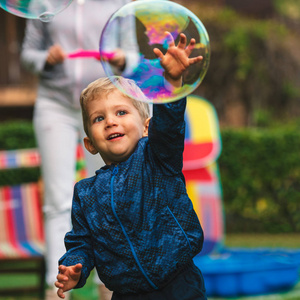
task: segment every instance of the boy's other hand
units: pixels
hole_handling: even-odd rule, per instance
[[[124,52],[121,49],[117,48],[119,49],[115,49],[113,53],[115,54],[113,56],[110,60],[109,58],[109,63],[116,67],[120,70],[124,70],[126,61]]]
[[[165,32],[166,37],[169,41],[169,47],[165,55],[157,48],[154,48],[153,50],[155,54],[160,60],[161,65],[165,70],[165,77],[169,82],[174,83],[179,81],[181,84],[181,77],[183,73],[189,66],[198,62],[204,58],[202,56],[198,56],[193,58],[189,58],[190,55],[195,46],[195,40],[196,39],[192,38],[188,46],[186,46],[187,42],[186,36],[182,32],[180,35],[180,39],[177,46],[176,46],[173,38],[170,32]]]
[[[54,285],[58,288],[57,294],[60,298],[64,299],[65,297],[64,292],[68,291],[74,288],[78,283],[81,275],[82,265],[83,264],[77,264],[73,266],[68,266],[60,265],[59,268],[59,273],[57,276],[57,280]]]

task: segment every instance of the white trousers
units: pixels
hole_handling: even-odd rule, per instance
[[[52,100],[39,98],[35,106],[33,122],[37,141],[42,163],[41,168],[44,185],[44,203],[43,207],[45,222],[46,252],[46,284],[53,287],[58,271],[58,259],[65,253],[64,238],[65,234],[71,229],[71,209],[76,170],[76,149],[79,141],[82,142],[85,135],[82,123],[81,111],[77,109],[68,108]],[[104,164],[99,154],[95,155],[90,154],[85,149],[85,154],[88,176],[94,175],[96,170],[103,166]]]

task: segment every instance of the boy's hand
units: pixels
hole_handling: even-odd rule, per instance
[[[71,266],[67,267],[63,265],[59,265],[59,273],[57,276],[57,280],[54,285],[58,288],[57,294],[60,298],[64,299],[65,297],[64,292],[68,291],[72,289],[76,286],[79,281],[81,275],[82,265],[83,264],[76,264],[75,266]]]
[[[165,32],[166,36],[169,41],[169,47],[165,55],[157,48],[154,48],[153,50],[155,54],[160,60],[161,65],[165,70],[165,78],[172,84],[176,83],[180,85],[181,81],[181,77],[183,73],[189,66],[198,62],[203,59],[202,55],[194,58],[189,58],[190,55],[195,46],[195,39],[192,38],[188,46],[186,46],[187,40],[186,36],[182,32],[180,35],[180,39],[177,46],[176,46],[173,38],[170,32]]]

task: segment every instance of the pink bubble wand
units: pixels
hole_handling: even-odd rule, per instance
[[[86,50],[80,49],[78,50],[67,54],[67,58],[73,59],[78,58],[94,58],[98,60],[100,60],[101,57],[99,51],[93,50]],[[114,52],[102,52],[102,55],[103,59],[108,60],[110,60],[114,58],[115,54]]]

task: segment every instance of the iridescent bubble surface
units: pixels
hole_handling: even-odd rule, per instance
[[[208,34],[204,26],[197,16],[186,8],[172,1],[154,0],[145,0],[141,1],[134,1],[124,6],[112,15],[102,33],[100,41],[100,56],[102,64],[108,77],[112,77],[118,75],[134,80],[146,96],[149,103],[165,103],[175,101],[193,92],[199,85],[202,81],[208,69],[210,57],[210,47]],[[181,87],[174,88],[168,84],[164,78],[164,70],[161,65],[159,60],[153,52],[153,48],[157,48],[165,54],[169,46],[169,40],[165,33],[167,31],[171,33],[176,45],[178,44],[180,32],[186,35],[188,45],[192,37],[196,40],[196,44],[189,58],[203,56],[203,60],[188,67],[183,74],[183,83]],[[125,54],[126,62],[125,67],[121,68],[114,63],[114,59],[108,58],[106,54],[110,54],[112,57],[120,55],[120,51]],[[135,99],[135,95],[116,84],[117,88],[131,97]]]
[[[0,0],[0,7],[10,13],[20,17],[31,19],[39,19],[44,22],[48,22],[52,20],[54,16],[70,5],[73,0]]]

